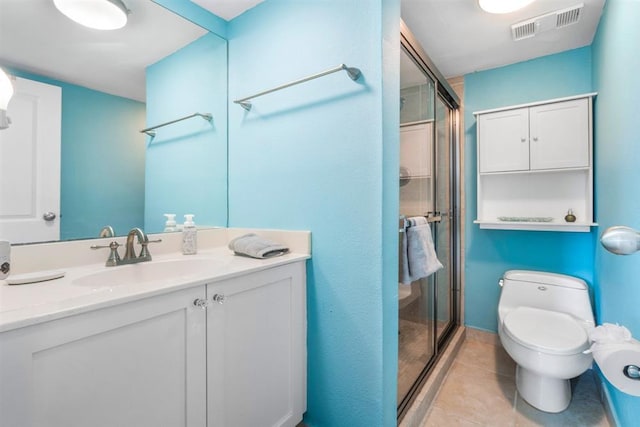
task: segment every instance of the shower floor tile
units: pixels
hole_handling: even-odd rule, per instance
[[[514,427],[524,426],[601,427],[609,426],[603,407],[599,399],[593,374],[590,370],[572,382],[573,394],[571,403],[568,409],[558,414],[545,413],[530,406],[518,395],[515,384],[515,364],[501,346],[470,339],[466,339],[433,403],[422,426],[427,427],[477,426]]]

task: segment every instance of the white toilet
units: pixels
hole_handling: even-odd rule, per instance
[[[565,410],[571,401],[570,379],[579,376],[592,365],[592,355],[583,353],[589,346],[588,331],[595,326],[587,285],[583,280],[571,276],[535,271],[513,270],[506,272],[500,282],[502,288],[498,308],[499,336],[504,348],[517,364],[516,383],[519,394],[531,405],[543,411],[555,413]]]

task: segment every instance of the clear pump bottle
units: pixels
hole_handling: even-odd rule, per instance
[[[175,219],[176,214],[163,214],[166,218],[164,232],[170,232],[177,231],[177,227]]]
[[[197,253],[197,230],[195,224],[193,220],[194,214],[184,214],[185,221],[183,226],[182,235],[182,253],[185,255],[191,255]]]

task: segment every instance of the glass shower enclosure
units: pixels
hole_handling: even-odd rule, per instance
[[[446,82],[439,74],[428,58],[403,25],[401,64],[400,125],[400,186],[399,239],[401,243],[406,229],[406,220],[413,217],[426,218],[431,230],[436,254],[443,267],[434,274],[407,284],[398,283],[399,324],[398,415],[400,419],[419,391],[458,322],[457,303],[455,299],[458,277],[457,210],[458,192],[456,143],[457,139],[457,99]]]

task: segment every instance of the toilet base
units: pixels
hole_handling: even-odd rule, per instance
[[[532,406],[542,411],[553,413],[563,412],[568,406],[571,400],[571,389],[570,380],[546,377],[542,376],[517,364],[516,375],[516,382],[517,390],[524,400]]]

